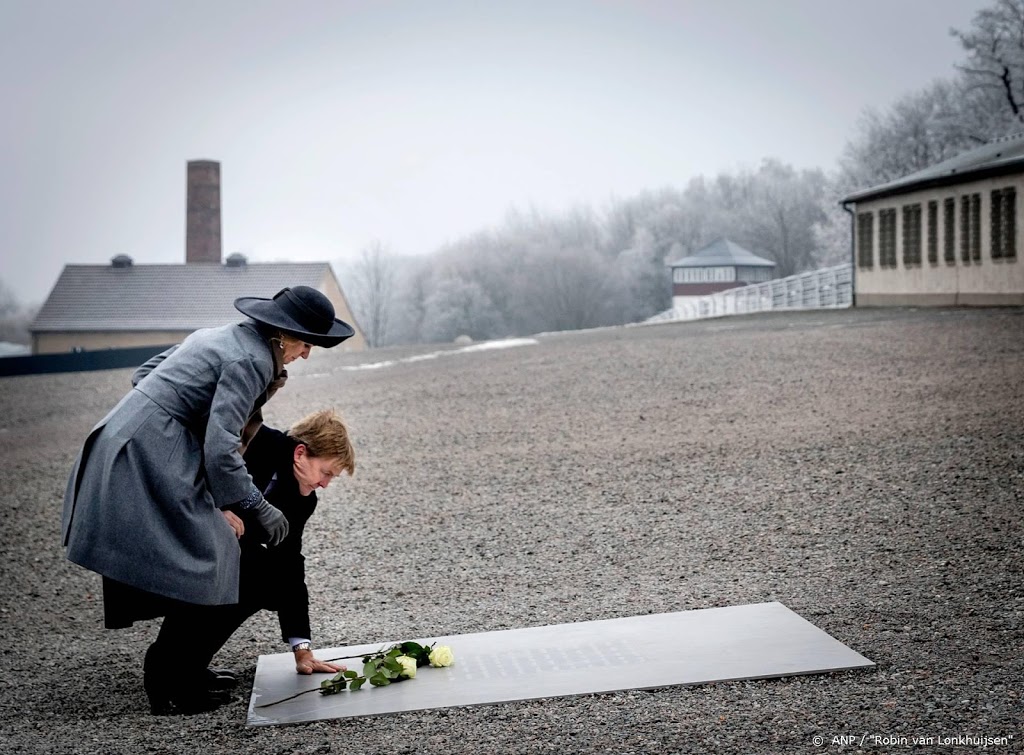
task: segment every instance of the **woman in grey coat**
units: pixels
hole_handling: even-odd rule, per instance
[[[160,616],[189,605],[224,605],[238,602],[239,534],[221,510],[233,505],[252,514],[266,531],[270,546],[282,541],[289,527],[284,515],[265,500],[247,472],[242,457],[243,438],[252,437],[261,407],[286,375],[283,366],[299,358],[306,358],[312,345],[331,347],[354,335],[351,326],[335,318],[332,303],[316,289],[301,286],[283,289],[271,299],[245,297],[235,301],[235,307],[251,319],[235,324],[196,331],[179,345],[144,364],[133,378],[134,388],[92,429],[72,470],[64,500],[63,541],[70,561],[103,575],[105,624],[109,628],[129,626],[133,621]],[[147,689],[153,709],[181,701],[181,707],[202,708],[212,704],[195,691],[205,687],[204,670],[181,674],[175,688]]]

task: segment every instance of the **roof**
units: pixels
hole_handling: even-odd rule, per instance
[[[760,257],[732,242],[724,238],[719,238],[691,255],[666,263],[671,267],[700,267],[723,266],[763,267],[775,267],[776,263],[770,260]]]
[[[240,296],[271,297],[285,286],[304,285],[319,288],[330,266],[327,262],[307,263],[253,263],[237,266],[209,263],[133,265],[126,266],[73,264],[65,267],[30,328],[32,332],[55,331],[187,331],[239,321],[245,317],[234,308],[233,301]]]
[[[934,187],[961,183],[971,180],[1008,174],[1024,170],[1024,134],[1017,134],[989,142],[929,167],[896,180],[854,193],[843,199],[842,203],[864,201]]]

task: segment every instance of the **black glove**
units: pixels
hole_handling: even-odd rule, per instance
[[[260,524],[266,531],[270,537],[269,542],[270,546],[276,546],[287,536],[289,529],[289,524],[283,513],[264,499],[262,499],[250,509]]]

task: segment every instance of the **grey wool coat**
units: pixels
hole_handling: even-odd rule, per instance
[[[152,593],[195,604],[210,605],[235,603],[238,599],[239,544],[219,509],[247,498],[256,489],[241,457],[242,429],[268,397],[273,378],[283,374],[281,360],[254,320],[231,325],[195,331],[178,346],[144,364],[132,379],[137,385],[90,431],[72,471],[64,499],[63,534],[68,560],[112,579]]]

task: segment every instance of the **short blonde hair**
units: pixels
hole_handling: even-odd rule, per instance
[[[288,431],[288,436],[305,446],[313,457],[336,459],[341,463],[341,470],[353,475],[355,470],[355,460],[354,449],[349,436],[347,428],[340,416],[330,409],[326,409],[313,413],[296,422]]]

